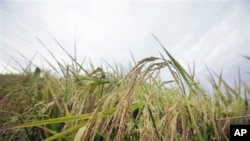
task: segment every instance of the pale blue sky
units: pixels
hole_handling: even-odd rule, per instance
[[[86,0],[82,1],[72,0],[0,0],[0,63],[19,68],[11,58],[11,56],[25,66],[27,63],[16,51],[20,52],[30,60],[37,50],[38,54],[34,60],[34,64],[41,65],[41,56],[45,57],[52,62],[55,62],[35,37],[39,37],[59,59],[67,62],[68,59],[52,39],[54,37],[73,55],[74,39],[76,39],[78,60],[82,61],[85,57],[89,57],[93,63],[98,64],[102,63],[102,59],[126,65],[131,60],[130,51],[133,53],[137,61],[145,57],[154,56],[158,56],[162,50],[150,33],[154,33],[174,57],[181,62],[184,66],[191,65],[196,61],[196,69],[197,75],[203,79],[207,76],[206,65],[211,69],[218,73],[222,70],[225,77],[230,78],[230,82],[237,76],[237,72],[240,67],[244,81],[250,80],[250,74],[245,73],[250,71],[250,62],[241,57],[241,55],[250,55],[250,4],[248,0],[167,0],[120,0]]]

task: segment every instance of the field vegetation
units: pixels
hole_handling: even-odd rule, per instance
[[[17,140],[42,141],[40,140],[50,141],[54,140],[71,141],[97,141],[110,140],[123,141],[127,140],[132,141],[181,141],[189,141],[198,140],[202,141],[211,140],[219,141],[224,140],[229,140],[229,124],[249,124],[250,113],[248,97],[250,92],[250,87],[239,79],[237,87],[232,87],[224,81],[221,74],[217,75],[210,71],[210,79],[208,80],[213,88],[213,92],[209,93],[195,78],[195,70],[189,72],[184,69],[156,38],[163,50],[160,58],[154,57],[145,58],[137,62],[133,61],[127,71],[121,66],[107,63],[97,67],[90,63],[88,65],[80,63],[76,60],[76,57],[71,55],[57,42],[61,48],[68,56],[72,61],[72,65],[65,65],[57,60],[52,53],[48,50],[57,63],[60,69],[56,69],[48,60],[44,59],[51,66],[51,70],[58,75],[37,67],[33,72],[28,68],[23,70],[22,74],[0,75],[0,140],[8,141]],[[172,75],[172,79],[165,81],[161,80],[159,74],[165,71]],[[48,48],[44,43],[44,48]]]

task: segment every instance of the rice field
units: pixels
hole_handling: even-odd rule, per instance
[[[199,82],[195,80],[195,73],[186,71],[170,53],[160,44],[163,50],[160,58],[154,57],[148,57],[131,63],[130,67],[126,69],[118,65],[112,65],[107,63],[100,66],[94,66],[91,62],[88,65],[80,63],[62,47],[72,61],[72,65],[65,65],[61,63],[54,57],[60,69],[56,69],[48,60],[45,60],[51,67],[55,74],[38,67],[33,71],[28,71],[31,69],[24,69],[22,74],[16,75],[12,74],[8,75],[0,75],[0,140],[9,141],[19,140],[22,141],[50,141],[54,140],[65,141],[134,141],[190,141],[197,140],[202,141],[211,140],[218,141],[229,140],[229,124],[249,124],[250,114],[248,97],[250,93],[250,86],[240,81],[237,87],[233,88],[226,82],[222,78],[220,73],[215,79],[212,73],[209,80],[210,84],[213,88],[213,92],[209,94]],[[169,71],[165,73],[171,74],[172,79],[165,81],[161,80],[159,74],[164,71]],[[48,50],[52,57],[53,53]]]

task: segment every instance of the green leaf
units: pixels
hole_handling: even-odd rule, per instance
[[[39,77],[41,72],[42,71],[38,68],[37,67],[31,78],[29,82],[28,92],[31,93],[34,89],[36,85],[38,80],[39,80]]]

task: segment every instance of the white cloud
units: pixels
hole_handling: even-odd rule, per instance
[[[0,74],[18,74],[19,72],[15,69],[12,67],[11,67],[4,63],[0,63]]]
[[[2,15],[1,18],[3,28],[1,32],[0,48],[2,52],[1,61],[6,63],[9,59],[7,54],[17,57],[13,50],[17,50],[24,54],[27,58],[31,58],[37,50],[43,56],[51,62],[55,61],[36,39],[36,35],[42,40],[57,57],[60,60],[68,60],[64,53],[53,40],[52,37],[56,38],[64,47],[68,51],[73,55],[73,49],[75,37],[77,42],[77,54],[80,61],[87,57],[97,64],[103,59],[110,61],[114,60],[122,63],[126,63],[131,59],[129,50],[131,50],[137,60],[150,56],[159,56],[158,51],[162,50],[151,35],[152,31],[173,55],[184,65],[188,62],[192,64],[195,59],[198,72],[204,72],[205,63],[213,69],[220,70],[222,66],[228,68],[234,66],[239,67],[240,60],[234,61],[228,64],[222,62],[232,59],[238,59],[237,54],[246,53],[250,43],[249,38],[249,25],[250,21],[248,17],[249,11],[249,3],[238,2],[233,3],[229,2],[201,2],[197,3],[189,2],[157,2],[148,0],[148,2],[142,1],[100,1],[64,1],[44,1],[34,2],[30,1],[25,3],[17,2],[10,3],[6,1],[0,7]],[[37,64],[41,64],[40,57],[36,57],[33,61]]]

